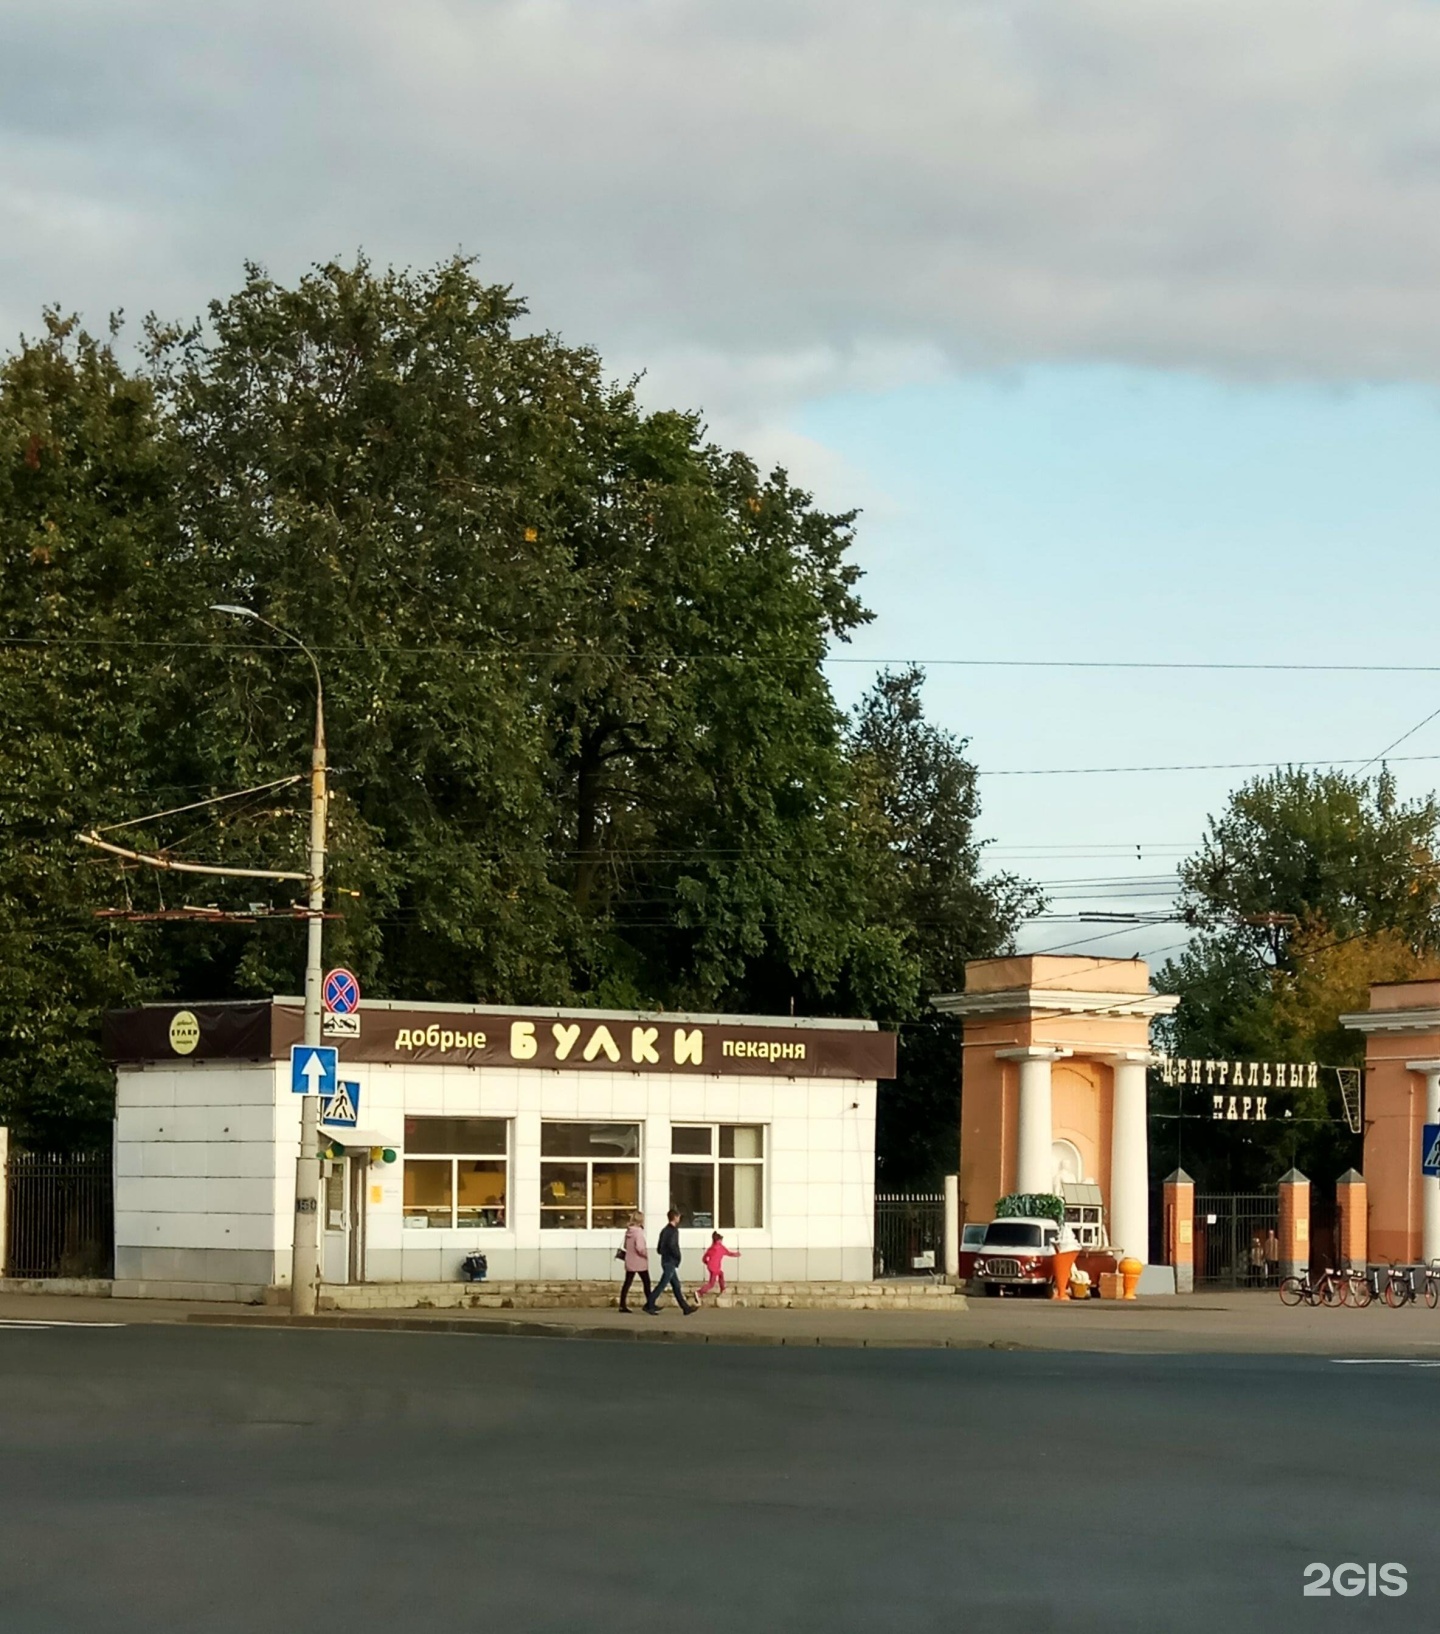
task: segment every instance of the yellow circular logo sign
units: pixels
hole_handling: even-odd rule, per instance
[[[187,1009],[175,1013],[170,1023],[168,1035],[171,1048],[177,1055],[188,1055],[194,1052],[200,1040],[200,1027],[195,1014]]]

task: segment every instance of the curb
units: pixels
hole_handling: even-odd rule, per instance
[[[284,1315],[251,1317],[216,1313],[191,1313],[185,1319],[186,1325],[214,1327],[457,1334],[469,1336],[595,1340],[625,1343],[695,1344],[742,1347],[813,1348],[936,1349],[1015,1351],[1041,1348],[1006,1340],[913,1339],[909,1340],[814,1336],[794,1337],[739,1332],[727,1334],[672,1328],[627,1329],[538,1322],[521,1319],[461,1318],[457,1319],[318,1314],[307,1318]]]

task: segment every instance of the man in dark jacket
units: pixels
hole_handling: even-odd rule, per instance
[[[680,1214],[672,1209],[667,1216],[667,1223],[660,1233],[657,1242],[657,1251],[661,1264],[661,1274],[651,1298],[643,1308],[647,1314],[658,1315],[657,1304],[667,1287],[671,1288],[682,1313],[687,1316],[693,1313],[697,1306],[687,1303],[678,1275],[682,1259],[678,1228]]]

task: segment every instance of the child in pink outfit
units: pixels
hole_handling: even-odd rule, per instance
[[[726,1288],[726,1281],[723,1269],[724,1260],[728,1257],[740,1257],[739,1251],[729,1249],[724,1243],[720,1232],[713,1232],[711,1245],[702,1256],[702,1262],[709,1273],[709,1280],[698,1291],[701,1296],[715,1291],[724,1292]]]

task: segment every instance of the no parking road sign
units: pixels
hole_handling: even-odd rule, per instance
[[[335,1046],[300,1044],[291,1047],[292,1091],[304,1095],[333,1096],[336,1092],[338,1065],[338,1052]]]
[[[360,993],[357,979],[351,971],[342,967],[333,969],[325,976],[322,991],[324,1009],[333,1014],[346,1015],[354,1013],[358,1008]]]
[[[1427,1124],[1423,1124],[1421,1149],[1422,1163],[1422,1174],[1427,1177],[1440,1177],[1440,1124]]]

